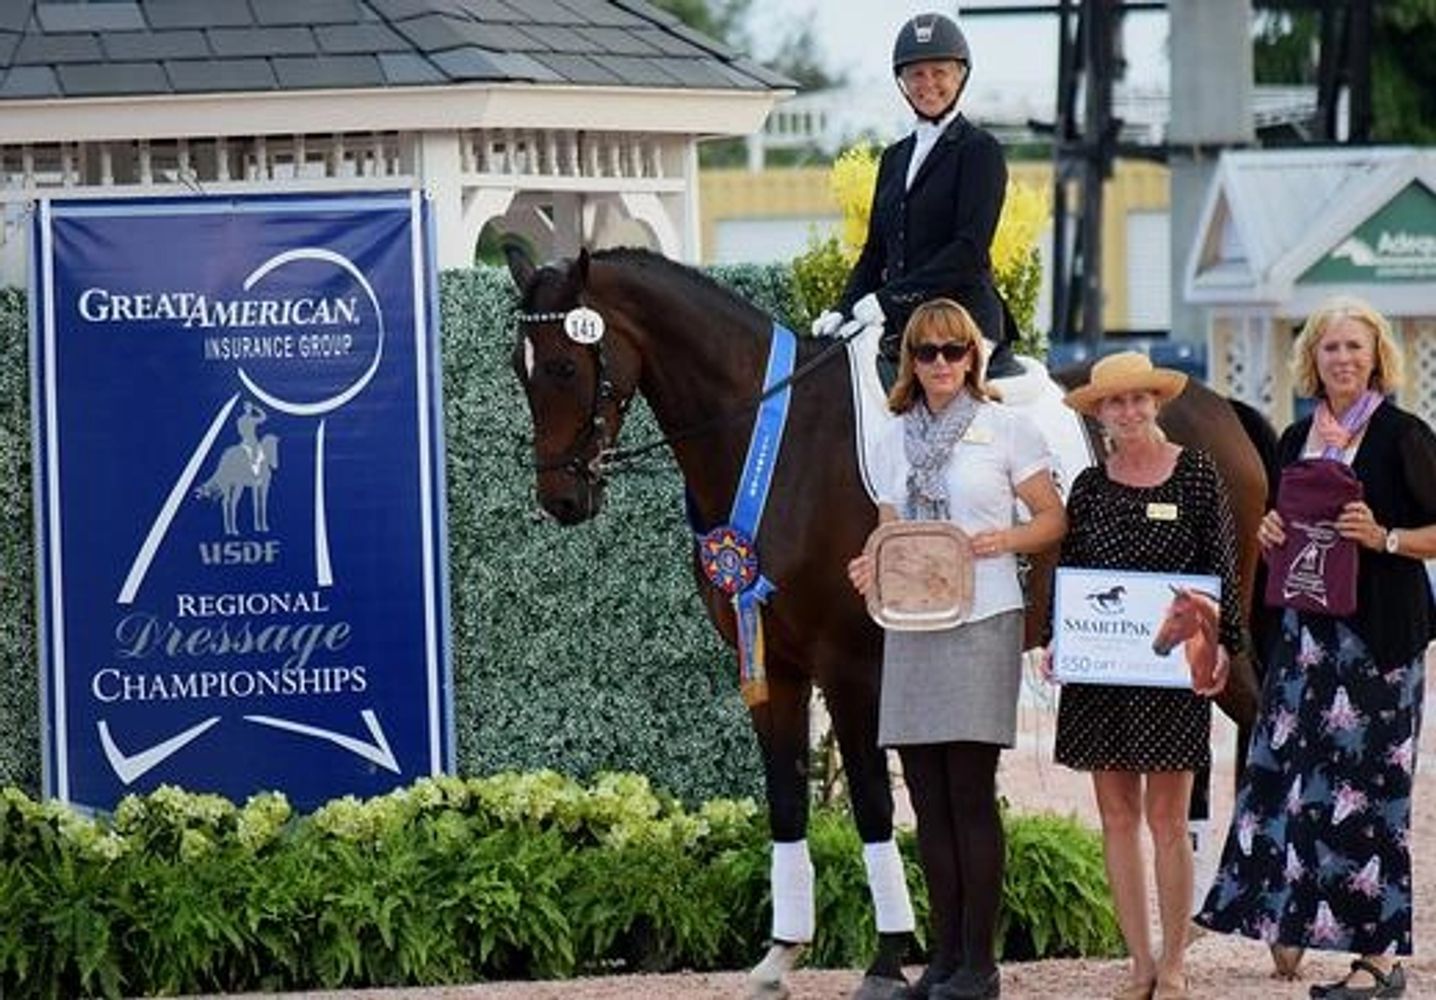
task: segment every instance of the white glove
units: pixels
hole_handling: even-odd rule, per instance
[[[885,322],[885,315],[879,301],[874,293],[869,293],[855,303],[851,314],[854,319],[860,321],[866,326],[882,326]]]
[[[835,334],[844,322],[842,313],[831,310],[826,310],[811,323],[811,334],[815,337],[829,337]]]

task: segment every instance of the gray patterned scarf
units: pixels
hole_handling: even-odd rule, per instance
[[[962,391],[937,414],[932,413],[924,401],[917,402],[903,414],[904,450],[909,466],[906,503],[903,515],[907,520],[945,520],[949,518],[949,499],[945,471],[953,448],[966,432],[977,413],[979,401],[967,391]]]

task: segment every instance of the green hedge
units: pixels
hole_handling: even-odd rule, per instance
[[[755,960],[769,920],[767,828],[752,800],[715,800],[689,811],[635,774],[603,774],[586,787],[551,772],[472,779],[432,778],[368,801],[335,800],[308,817],[295,818],[282,795],[257,795],[241,808],[221,798],[162,788],[145,797],[127,797],[112,817],[91,822],[56,804],[39,804],[12,789],[0,791],[0,995],[54,997],[255,991],[445,984],[493,978],[563,977],[577,972],[741,968]],[[1098,836],[1066,819],[1009,816],[1004,935],[1026,953],[1003,958],[1115,954],[1120,940],[1105,889]],[[810,840],[817,877],[818,934],[808,955],[814,965],[851,968],[866,964],[875,939],[858,838],[847,815],[823,808],[815,813]],[[921,927],[926,925],[926,901],[910,834],[899,837]]]
[[[548,767],[580,777],[602,770],[638,770],[691,801],[722,795],[754,794],[761,786],[757,749],[737,689],[735,659],[715,636],[700,606],[690,568],[691,542],[683,521],[680,479],[673,464],[614,480],[605,511],[595,522],[566,530],[534,518],[527,409],[509,365],[514,297],[506,270],[479,268],[443,273],[440,284],[447,460],[452,623],[459,767],[465,775]],[[0,478],[0,782],[38,790],[40,769],[32,538],[26,311],[23,294],[0,291],[0,456],[10,474]],[[714,276],[796,328],[802,319],[787,266],[715,268]],[[631,414],[624,440],[646,439],[656,431],[649,414],[639,405]]]
[[[24,295],[16,290],[0,288],[0,464],[7,472],[0,476],[0,784],[17,783],[31,789],[38,789],[40,772],[39,691],[36,627],[31,476],[32,461],[29,412],[28,321]]]

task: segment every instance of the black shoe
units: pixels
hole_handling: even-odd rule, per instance
[[[1000,973],[997,967],[983,974],[963,967],[932,989],[929,995],[931,1000],[995,1000],[1001,996]]]
[[[1309,997],[1327,1000],[1367,1000],[1371,998],[1397,998],[1405,995],[1406,979],[1401,963],[1395,963],[1389,972],[1383,973],[1380,969],[1363,959],[1356,959],[1351,964],[1352,973],[1364,971],[1370,974],[1375,981],[1373,985],[1361,987],[1349,985],[1350,974],[1342,980],[1325,984],[1315,984],[1309,988]]]
[[[986,370],[986,378],[991,379],[998,379],[1019,376],[1023,374],[1024,370],[1013,354],[1010,342],[1004,341],[996,346],[989,359]]]

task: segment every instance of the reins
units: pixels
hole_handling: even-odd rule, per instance
[[[595,355],[595,388],[587,430],[557,459],[534,465],[540,472],[567,467],[576,473],[600,480],[608,472],[632,471],[636,459],[659,448],[708,434],[734,423],[757,411],[766,400],[792,386],[829,360],[835,353],[865,329],[862,324],[849,321],[851,328],[838,336],[820,352],[799,365],[790,375],[767,387],[750,400],[735,409],[715,415],[692,426],[625,448],[601,447],[589,467],[580,468],[579,454],[596,433],[602,433],[604,423],[600,408],[603,400],[612,398],[613,385],[607,378],[601,341],[587,346]],[[562,322],[566,312],[546,312],[542,313],[521,313],[516,316],[518,323]]]
[[[826,362],[839,348],[844,346],[865,328],[860,324],[856,324],[851,331],[836,338],[819,353],[806,361],[795,369],[792,374],[780,380],[737,409],[715,416],[690,427],[636,446],[611,450],[609,454],[609,462],[628,461],[647,452],[663,446],[703,435],[732,423],[754,412],[768,399],[800,381],[805,376]]]

